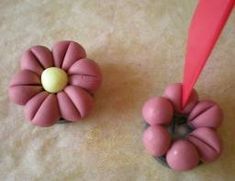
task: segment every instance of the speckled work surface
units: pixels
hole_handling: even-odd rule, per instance
[[[0,32],[1,36],[0,51],[0,77],[0,122],[0,180],[75,180],[130,181],[135,180],[142,181],[162,180],[180,181],[193,180],[233,181],[235,177],[235,146],[234,142],[235,132],[235,73],[234,69],[235,65],[235,28],[235,11],[231,17],[197,85],[197,89],[201,98],[209,98],[218,102],[224,110],[225,114],[224,124],[219,132],[224,142],[224,152],[220,159],[213,164],[203,165],[189,172],[181,173],[174,172],[157,163],[154,159],[145,152],[141,139],[144,125],[140,110],[145,100],[151,96],[162,94],[163,90],[168,84],[181,81],[182,73],[187,27],[197,0],[145,0],[111,1],[107,0],[93,1],[82,0],[78,1],[22,0],[0,0]],[[51,47],[54,42],[63,39],[70,39],[80,42],[86,49],[89,57],[95,60],[100,64],[104,77],[103,87],[96,93],[96,105],[91,115],[84,121],[73,124],[58,124],[49,128],[41,128],[33,126],[24,120],[23,107],[17,106],[9,102],[7,94],[7,88],[10,78],[19,68],[19,57],[24,50],[34,44],[40,44]]]

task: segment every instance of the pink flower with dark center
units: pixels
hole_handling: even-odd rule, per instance
[[[99,66],[92,60],[86,58],[86,53],[83,47],[78,43],[71,41],[62,41],[56,43],[51,50],[43,46],[35,46],[25,51],[21,59],[21,70],[12,77],[9,88],[9,98],[15,103],[21,105],[25,105],[24,111],[25,113],[25,117],[34,124],[40,126],[50,126],[56,123],[60,118],[70,121],[77,121],[87,116],[90,112],[93,106],[93,93],[100,87],[102,80],[102,76]]]
[[[210,162],[216,160],[220,155],[222,151],[222,146],[221,141],[215,130],[221,125],[223,117],[223,113],[220,107],[214,101],[198,101],[198,95],[194,89],[187,104],[183,110],[181,110],[182,90],[182,84],[174,84],[167,87],[162,97],[154,97],[150,99],[144,104],[142,112],[144,118],[149,127],[146,128],[143,137],[143,142],[146,149],[152,156],[163,159],[170,168],[180,171],[189,170],[197,166],[201,162]]]

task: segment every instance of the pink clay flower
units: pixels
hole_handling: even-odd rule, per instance
[[[181,106],[182,84],[174,84],[167,87],[164,93],[163,97],[153,97],[146,102],[143,107],[142,113],[145,120],[149,126],[145,131],[143,137],[143,142],[146,149],[149,153],[155,157],[164,157],[167,163],[172,169],[180,171],[191,169],[198,165],[199,161],[206,162],[210,162],[216,160],[221,153],[222,149],[221,141],[215,130],[221,125],[223,117],[223,112],[217,104],[211,101],[198,101],[198,97],[196,91],[194,90],[185,108],[181,111]],[[175,126],[179,128],[182,124],[192,131],[188,131],[183,137],[175,138],[171,136],[174,132]],[[181,119],[181,123],[174,120],[178,117]],[[182,118],[186,119],[182,123]]]
[[[78,43],[71,41],[62,41],[56,43],[51,50],[43,46],[34,46],[26,51],[24,53],[21,59],[21,70],[12,77],[9,88],[9,98],[15,103],[21,105],[25,105],[24,111],[25,113],[25,117],[34,124],[40,126],[50,126],[56,123],[60,118],[70,121],[77,121],[88,115],[92,108],[93,104],[93,99],[92,94],[100,87],[102,80],[101,72],[97,64],[93,61],[87,58],[86,57],[86,53],[83,47]],[[64,78],[63,83],[58,90],[52,92],[45,90],[46,82],[49,87],[52,85],[57,86],[63,77]],[[42,74],[51,68],[53,69],[50,73],[50,78],[47,71],[46,75],[45,88],[42,81]],[[58,82],[53,82],[55,80]]]

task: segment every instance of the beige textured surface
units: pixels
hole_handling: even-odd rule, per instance
[[[219,131],[224,141],[224,153],[220,159],[213,164],[203,165],[192,171],[184,173],[177,173],[163,167],[154,161],[144,150],[141,140],[143,125],[140,110],[144,101],[150,96],[160,95],[166,85],[181,80],[184,50],[187,27],[197,0],[122,0],[118,1],[104,0],[57,1],[43,0],[0,0],[0,32],[1,36],[0,51],[0,89],[0,180],[64,180],[139,181],[165,180],[176,181],[196,180],[231,181],[235,179],[235,146],[234,142],[235,132],[235,70],[235,28],[235,11],[230,19],[210,60],[197,85],[198,90],[202,98],[208,97],[218,102],[223,108],[225,112],[225,122]],[[56,125],[50,128],[38,128],[24,121],[23,108],[9,102],[7,94],[7,86],[12,75],[19,67],[19,57],[23,50],[34,44],[42,44],[50,47],[55,41],[62,39],[72,39],[81,43],[86,48],[89,57],[96,60],[101,65],[104,76],[104,84],[96,95],[96,107],[90,116],[83,122],[74,124]]]

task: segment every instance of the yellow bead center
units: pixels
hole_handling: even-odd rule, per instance
[[[68,77],[65,71],[59,68],[55,67],[51,67],[46,69],[42,72],[41,78],[41,82],[43,87],[46,91],[51,93],[55,93],[59,92],[64,89],[68,82]]]

